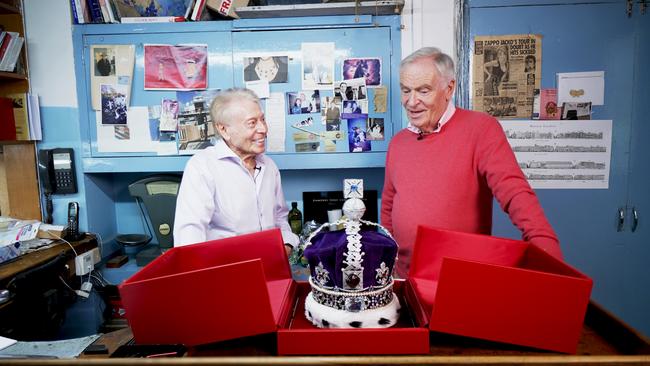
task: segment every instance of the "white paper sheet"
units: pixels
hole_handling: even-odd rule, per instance
[[[558,105],[560,106],[566,102],[590,102],[594,105],[604,105],[604,71],[598,71],[596,72],[557,73],[558,91]]]
[[[16,343],[17,342],[16,340],[0,336],[0,350],[1,350]]]
[[[609,183],[612,136],[612,120],[555,121],[509,120],[500,121],[518,162],[532,187],[536,189],[607,189]]]
[[[250,81],[245,83],[247,89],[249,89],[255,92],[260,99],[269,98],[270,91],[269,82],[265,80],[258,80],[256,81]]]
[[[301,72],[302,78],[302,90],[313,90],[332,89],[334,83],[335,47],[335,43],[331,42],[323,43],[301,43],[302,63],[302,68]]]
[[[267,141],[267,152],[285,152],[285,136],[286,132],[285,111],[285,97],[284,93],[270,93],[269,97],[266,101],[265,106],[266,110],[265,115],[268,126]]]
[[[150,136],[149,129],[148,109],[145,107],[130,107],[127,112],[127,118],[130,136],[128,140],[120,140],[115,137],[115,129],[113,125],[102,125],[101,120],[101,111],[96,111],[97,143],[97,148],[99,152],[153,152],[157,151],[156,142],[152,141]]]

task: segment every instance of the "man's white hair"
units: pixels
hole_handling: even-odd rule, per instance
[[[212,118],[213,124],[222,124],[226,125],[229,124],[231,117],[231,106],[243,100],[248,100],[260,105],[260,101],[257,95],[251,90],[243,88],[231,88],[217,94],[217,95],[213,100],[210,107],[210,111]]]
[[[400,66],[400,71],[406,66],[420,59],[430,59],[436,67],[445,80],[443,81],[447,83],[455,79],[455,67],[453,59],[436,47],[423,47],[412,53],[401,61]]]

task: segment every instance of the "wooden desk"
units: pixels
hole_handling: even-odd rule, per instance
[[[563,355],[534,349],[441,334],[432,334],[430,338],[430,355],[411,356],[275,356],[275,335],[271,334],[245,338],[190,348],[187,357],[162,359],[154,361],[172,365],[200,364],[205,365],[242,365],[255,364],[278,365],[306,365],[313,364],[348,365],[379,365],[398,364],[421,365],[430,364],[453,365],[489,365],[502,364],[519,365],[528,363],[538,365],[650,365],[650,342],[598,305],[591,302],[588,309],[583,332],[576,355]],[[132,333],[128,327],[105,335],[95,343],[105,344],[110,353],[131,339]],[[127,363],[154,362],[153,360],[133,359],[97,359],[98,356],[83,356],[71,364],[90,364],[123,365]]]
[[[7,289],[12,293],[10,300],[0,305],[0,335],[21,340],[36,340],[47,339],[56,334],[65,316],[65,309],[75,300],[76,294],[66,286],[78,288],[80,282],[75,280],[75,255],[71,246],[60,240],[59,243],[50,248],[40,250],[26,254],[7,262],[0,264],[0,289]],[[88,235],[82,239],[71,243],[78,255],[97,247],[97,241],[94,236]]]
[[[74,254],[69,245],[60,240],[57,245],[47,249],[40,250],[26,254],[4,263],[0,263],[0,289],[5,288],[9,281],[20,273],[39,266],[55,258],[60,254],[63,253],[71,259],[68,261],[69,269],[69,275],[75,275],[74,258]],[[80,254],[90,250],[98,246],[96,238],[91,235],[86,235],[82,240],[71,242],[77,253]]]

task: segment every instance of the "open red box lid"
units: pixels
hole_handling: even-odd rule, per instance
[[[288,314],[289,300],[295,290],[280,230],[274,229],[265,231],[202,243],[172,248],[143,268],[119,286],[120,293],[129,323],[138,344],[163,344],[180,343],[192,346],[259,334],[273,332]]]
[[[420,306],[414,312],[435,331],[568,353],[575,353],[580,336],[592,286],[592,280],[565,263],[551,256],[537,247],[526,242],[483,235],[464,233],[419,226],[409,274],[409,279]]]

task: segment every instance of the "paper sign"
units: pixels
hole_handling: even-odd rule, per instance
[[[557,73],[558,87],[558,106],[564,103],[579,102],[590,102],[594,105],[604,105],[604,71],[599,71],[595,72]]]

